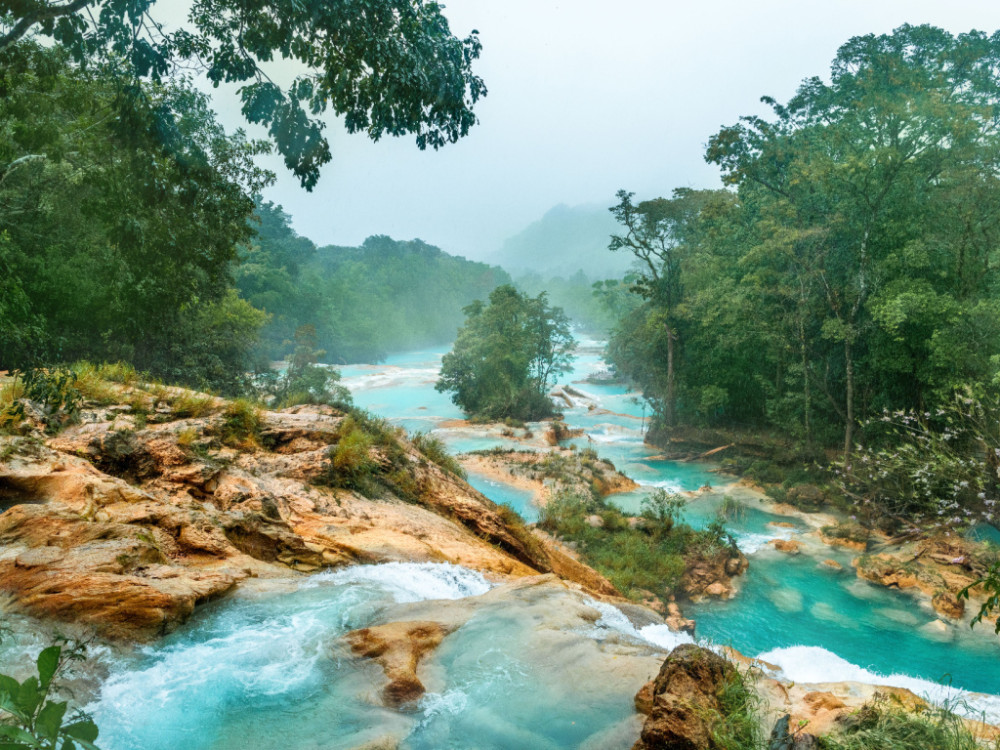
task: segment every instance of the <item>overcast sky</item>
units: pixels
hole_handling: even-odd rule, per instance
[[[333,155],[313,193],[306,193],[275,159],[278,182],[264,197],[284,205],[299,232],[322,244],[357,244],[370,234],[387,234],[398,239],[420,238],[455,254],[482,258],[556,204],[612,203],[615,191],[623,186],[645,197],[666,194],[676,186],[717,187],[717,170],[703,161],[704,145],[711,134],[745,114],[762,111],[759,98],[766,94],[785,101],[805,76],[826,75],[838,47],[853,35],[888,32],[905,22],[935,24],[956,33],[975,28],[992,32],[1000,27],[1000,4],[991,0],[683,0],[449,0],[445,11],[456,35],[478,28],[485,49],[475,69],[486,81],[490,94],[476,108],[481,122],[463,141],[436,151],[419,152],[411,138],[387,139],[374,145],[361,135],[349,136],[332,118],[328,129]],[[220,97],[219,108],[236,106]],[[226,111],[226,124],[239,123]]]

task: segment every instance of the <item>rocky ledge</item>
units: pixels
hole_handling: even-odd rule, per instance
[[[51,438],[29,424],[21,436],[0,436],[0,591],[16,612],[89,626],[105,637],[144,640],[168,632],[187,618],[198,604],[224,595],[249,577],[296,575],[345,564],[402,561],[456,563],[503,580],[552,572],[579,582],[597,596],[618,597],[613,586],[551,539],[540,538],[461,479],[430,460],[400,433],[393,433],[399,465],[388,467],[384,449],[366,447],[368,464],[391,475],[407,493],[381,489],[372,496],[325,484],[347,415],[324,405],[259,412],[255,435],[236,443],[223,439],[231,406],[223,400],[173,389],[167,402],[141,388],[118,386],[123,404],[85,405],[81,422]],[[201,416],[185,418],[177,403],[199,399]]]

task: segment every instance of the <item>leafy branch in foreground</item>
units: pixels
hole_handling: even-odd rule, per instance
[[[53,645],[43,650],[39,655],[36,663],[38,674],[20,682],[7,675],[0,674],[0,749],[9,750],[99,750],[94,743],[99,735],[98,728],[88,716],[78,711],[67,718],[68,704],[64,701],[57,701],[53,697],[58,691],[58,677],[63,674],[70,663],[84,658],[85,644],[76,643],[71,645]]]

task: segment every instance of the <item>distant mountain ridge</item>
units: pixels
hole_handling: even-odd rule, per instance
[[[544,216],[504,242],[500,250],[488,258],[487,262],[497,264],[515,275],[527,272],[535,272],[547,277],[569,277],[581,270],[593,279],[620,277],[630,268],[632,256],[624,253],[613,253],[607,249],[610,235],[620,230],[606,206],[595,204],[572,206],[560,204],[547,211]]]

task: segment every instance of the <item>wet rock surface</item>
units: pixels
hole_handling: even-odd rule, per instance
[[[156,422],[144,425],[115,405],[84,412],[84,421],[54,436],[0,437],[4,459],[0,464],[0,590],[17,612],[82,624],[112,639],[148,639],[169,632],[190,615],[198,604],[226,594],[248,577],[289,576],[345,564],[400,561],[456,563],[500,577],[515,577],[553,571],[592,587],[598,595],[615,596],[614,587],[553,540],[539,541],[524,526],[514,527],[495,505],[469,485],[430,462],[401,436],[397,436],[404,458],[403,471],[420,493],[406,501],[387,492],[371,499],[355,491],[320,486],[315,480],[325,471],[344,415],[327,406],[303,406],[263,414],[257,443],[231,447],[218,439],[226,402],[216,399],[205,416],[175,420],[165,408],[155,412]]]

